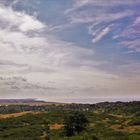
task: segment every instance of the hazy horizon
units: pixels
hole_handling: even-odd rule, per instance
[[[5,99],[0,99],[0,103],[2,100],[2,102],[6,100],[6,101],[10,100],[8,101],[15,100],[24,100],[37,101],[41,101],[56,103],[73,103],[88,104],[92,104],[104,102],[127,102],[140,101],[140,98],[91,98],[75,99],[73,98],[69,100],[70,99],[56,99],[58,100],[52,99],[49,100],[45,99],[29,98],[13,98],[15,99],[11,98],[3,98]]]
[[[34,98],[49,101],[77,102],[88,103],[99,101],[114,100],[119,99],[120,101],[132,99],[140,100],[140,7],[140,0],[87,0],[23,0],[1,0],[0,3],[0,99],[8,98],[10,99],[21,98]]]

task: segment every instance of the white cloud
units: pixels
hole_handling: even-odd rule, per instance
[[[127,80],[132,80],[117,76],[113,74],[108,74],[108,73],[98,69],[95,67],[106,62],[97,61],[93,60],[94,50],[89,48],[83,48],[73,43],[60,40],[56,37],[38,31],[43,30],[48,27],[33,16],[31,16],[25,13],[15,11],[11,8],[0,5],[0,12],[4,14],[0,14],[0,76],[4,78],[0,79],[0,88],[1,98],[11,97],[13,98],[34,97],[38,98],[41,97],[45,99],[58,98],[71,98],[73,94],[76,98],[87,97],[94,97],[122,95],[124,91],[128,91],[128,95],[132,92],[133,88],[138,89],[140,88],[131,83],[127,83]],[[111,26],[102,26],[96,33],[94,32],[95,26],[93,26],[91,33],[94,38],[93,42],[96,42],[102,39],[105,35],[111,31]],[[107,14],[97,17],[97,21],[101,22],[106,21],[111,21],[123,17],[127,16],[124,11],[123,15],[115,13],[108,15],[108,17],[103,17]],[[134,93],[136,95],[138,90],[135,90]],[[33,31],[32,34],[29,34],[30,31]],[[128,12],[128,16],[132,12]],[[137,80],[139,83],[139,79],[137,76]],[[114,95],[111,93],[114,92]],[[93,25],[93,18],[92,23]]]
[[[139,43],[140,45],[140,39],[133,39],[135,40],[122,41],[121,44],[126,47],[135,52],[140,52],[140,48]]]
[[[0,5],[0,22],[4,27],[6,26],[8,28],[13,29],[17,29],[24,32],[38,30],[40,30],[45,27],[45,25],[39,21],[34,17],[26,14],[24,12],[20,13],[22,12],[12,11],[14,10],[10,8],[12,7],[6,7],[2,5]]]
[[[140,17],[137,17],[134,23],[134,25],[139,24],[140,24]]]
[[[96,38],[93,38],[92,42],[95,43],[99,42],[102,38],[110,32],[110,28],[108,27],[107,27],[103,29],[99,34],[94,37]]]
[[[120,23],[118,21],[124,18],[133,16],[135,13],[135,11],[130,9],[126,9],[119,11],[112,11],[111,8],[107,7],[101,8],[95,6],[102,6],[105,4],[109,3],[110,6],[111,4],[114,8],[119,4],[129,4],[133,2],[131,1],[127,1],[127,3],[120,1],[113,1],[109,2],[108,0],[104,1],[97,1],[87,0],[84,0],[80,1],[75,1],[74,7],[65,11],[66,16],[67,16],[72,24],[80,24],[82,23],[87,24],[89,30],[89,34],[93,36],[92,42],[95,43],[99,42],[103,37],[109,33],[112,29],[113,27],[113,31],[118,29],[117,25]],[[83,8],[78,8],[86,5],[90,6],[88,7]],[[93,5],[94,6],[90,7],[92,3]]]
[[[133,53],[138,52],[139,54],[140,50],[140,45],[139,47],[140,41],[139,37],[140,35],[140,29],[139,31],[140,25],[139,16],[136,16],[135,20],[133,21],[125,27],[123,28],[122,29],[120,25],[118,28],[121,28],[120,32],[118,32],[113,38],[118,40],[118,39],[122,41],[119,42],[119,46],[121,43],[121,46],[129,49],[128,53],[129,52]]]
[[[114,1],[106,0],[75,0],[72,8],[69,9],[64,12],[72,24],[85,24],[88,28],[89,29],[88,33],[93,37],[92,42],[95,43],[99,42],[102,38],[110,32],[113,36],[111,37],[118,42],[118,46],[122,45],[122,46],[127,48],[135,52],[139,52],[139,39],[138,39],[140,34],[139,29],[140,18],[139,17],[136,13],[138,13],[139,12],[137,8],[133,8],[134,5],[136,5],[140,4],[139,0],[132,1],[134,0],[121,1],[123,0],[112,0]],[[124,6],[124,9],[118,9],[119,6]],[[125,20],[127,19],[130,21],[126,24]],[[126,8],[126,5],[129,5],[129,8]],[[136,19],[133,21],[134,17]]]
[[[112,6],[117,5],[126,5],[139,3],[139,0],[129,0],[125,1],[119,0],[75,0],[75,3],[76,7],[79,7],[87,5],[91,5],[98,6],[96,5],[101,6],[111,6],[114,5]]]
[[[0,38],[1,42],[4,42],[8,44],[11,44],[11,48],[18,50],[25,51],[27,51],[28,48],[31,52],[31,49],[35,49],[34,50],[38,47],[44,45],[45,41],[45,39],[40,37],[30,37],[26,35],[21,32],[8,30],[6,29],[2,30],[4,29],[0,29]]]

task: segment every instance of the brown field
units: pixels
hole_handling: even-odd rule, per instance
[[[57,124],[51,124],[50,127],[51,130],[58,130],[63,128],[65,126],[63,124],[59,124],[55,123]]]
[[[30,113],[33,114],[38,114],[40,112],[32,112],[28,111],[30,112],[22,112],[9,114],[0,114],[0,119],[9,118],[13,117],[17,117],[25,115]]]
[[[125,126],[122,128],[121,129],[121,125],[112,125],[111,128],[117,131],[128,132],[133,132],[137,130],[139,130],[140,132],[140,126]]]

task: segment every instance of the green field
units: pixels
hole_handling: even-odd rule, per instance
[[[17,117],[13,117],[2,119],[1,117],[0,122],[0,140],[139,140],[140,138],[140,119],[139,115],[120,115],[105,113],[96,112],[96,113],[92,111],[79,111],[87,118],[89,122],[86,127],[82,132],[69,137],[65,135],[64,124],[64,118],[76,112],[74,111],[49,111],[47,112],[42,112],[38,114],[35,114],[29,113],[25,115]]]

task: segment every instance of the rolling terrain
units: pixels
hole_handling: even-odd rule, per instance
[[[33,106],[29,104],[21,104],[22,103],[14,105],[13,103],[8,105],[4,104],[0,106],[0,140],[140,140],[140,102],[113,102],[111,103],[107,102],[95,104],[60,104],[55,105],[54,103],[47,105],[37,105]],[[67,136],[65,132],[65,118],[76,113],[81,113],[88,119],[88,123],[83,131],[79,133],[75,133],[71,136]]]

